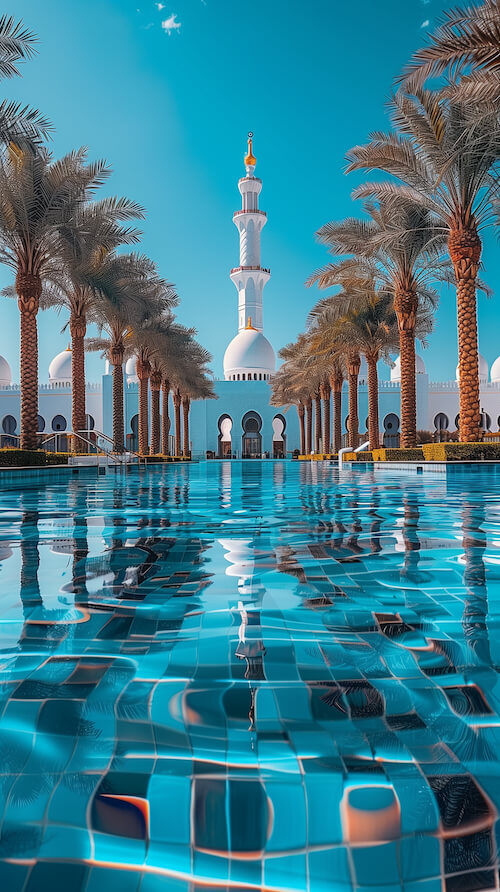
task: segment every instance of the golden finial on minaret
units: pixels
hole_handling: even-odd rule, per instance
[[[250,315],[248,318],[246,329],[249,330],[256,330],[252,324],[252,318]]]
[[[245,158],[245,166],[256,166],[257,160],[253,154],[252,147],[253,133],[251,130],[248,134],[248,150],[247,154]]]

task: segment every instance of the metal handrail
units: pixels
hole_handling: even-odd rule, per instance
[[[90,433],[94,433],[99,439],[99,437],[103,439],[113,445],[115,444],[113,438],[101,431],[95,428],[92,429],[84,430],[80,432],[81,434]],[[133,455],[138,459],[139,463],[141,458],[146,458],[145,456],[141,456],[137,451],[131,450],[126,450],[126,454]],[[119,453],[108,453],[114,456],[119,456]],[[107,454],[106,450],[102,450]]]

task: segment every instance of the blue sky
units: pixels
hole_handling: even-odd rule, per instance
[[[181,298],[180,321],[197,327],[200,340],[214,355],[213,369],[220,376],[224,349],[237,328],[236,292],[227,275],[238,260],[238,238],[231,217],[241,202],[236,183],[242,174],[247,130],[255,131],[254,149],[263,183],[261,205],[270,219],[263,234],[262,261],[273,273],[264,295],[264,329],[276,349],[296,336],[319,293],[302,285],[308,273],[328,259],[323,248],[315,243],[314,231],[325,222],[357,212],[349,196],[360,177],[344,175],[344,155],[353,144],[365,141],[371,130],[387,126],[385,103],[394,77],[413,50],[423,43],[426,30],[451,0],[352,0],[348,4],[337,0],[251,0],[164,0],[164,8],[148,0],[18,0],[4,11],[22,18],[39,36],[39,55],[23,67],[23,78],[1,83],[2,94],[38,106],[56,125],[52,148],[57,155],[82,144],[89,146],[91,157],[106,157],[115,171],[105,191],[135,198],[148,209],[142,248],[158,262],[162,274],[176,284]],[[456,329],[454,295],[444,295],[434,331],[424,357],[434,380],[449,379],[456,365]],[[40,380],[46,380],[49,359],[67,344],[67,335],[59,332],[66,318],[51,312],[40,315]],[[0,347],[18,380],[18,316],[15,302],[3,299]],[[480,299],[480,348],[490,364],[500,352],[496,325],[497,300]],[[484,277],[494,289],[500,282],[496,236],[489,234],[486,245]],[[100,363],[95,355],[88,358],[89,379],[96,378]],[[10,271],[0,268],[0,287],[10,281]]]

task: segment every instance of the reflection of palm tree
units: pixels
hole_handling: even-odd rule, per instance
[[[39,551],[39,542],[38,523],[39,515],[36,510],[23,511],[20,529],[20,547],[21,561],[20,584],[20,596],[23,607],[24,622],[28,621],[35,607],[42,606],[42,601],[38,578],[38,572],[40,560]]]
[[[418,571],[420,559],[420,541],[418,536],[419,510],[418,498],[416,493],[408,493],[403,497],[404,515],[402,533],[404,544],[404,560],[400,575],[403,582],[405,578],[413,582],[418,583],[421,577]]]
[[[464,581],[467,592],[462,620],[465,639],[468,645],[482,663],[491,666],[491,656],[487,624],[486,620],[488,612],[487,589],[483,555],[487,544],[486,535],[480,526],[484,521],[484,510],[480,504],[472,504],[466,496],[462,510],[463,547],[465,560]]]

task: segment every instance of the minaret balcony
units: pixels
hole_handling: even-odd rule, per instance
[[[247,209],[243,209],[233,212],[233,218],[246,214],[247,215],[257,215],[267,217],[267,213],[265,211],[258,209],[253,210]]]
[[[261,266],[255,265],[257,266],[241,266],[231,269],[230,275],[240,272],[253,271],[259,271],[269,276],[270,276],[270,268],[265,268]]]

